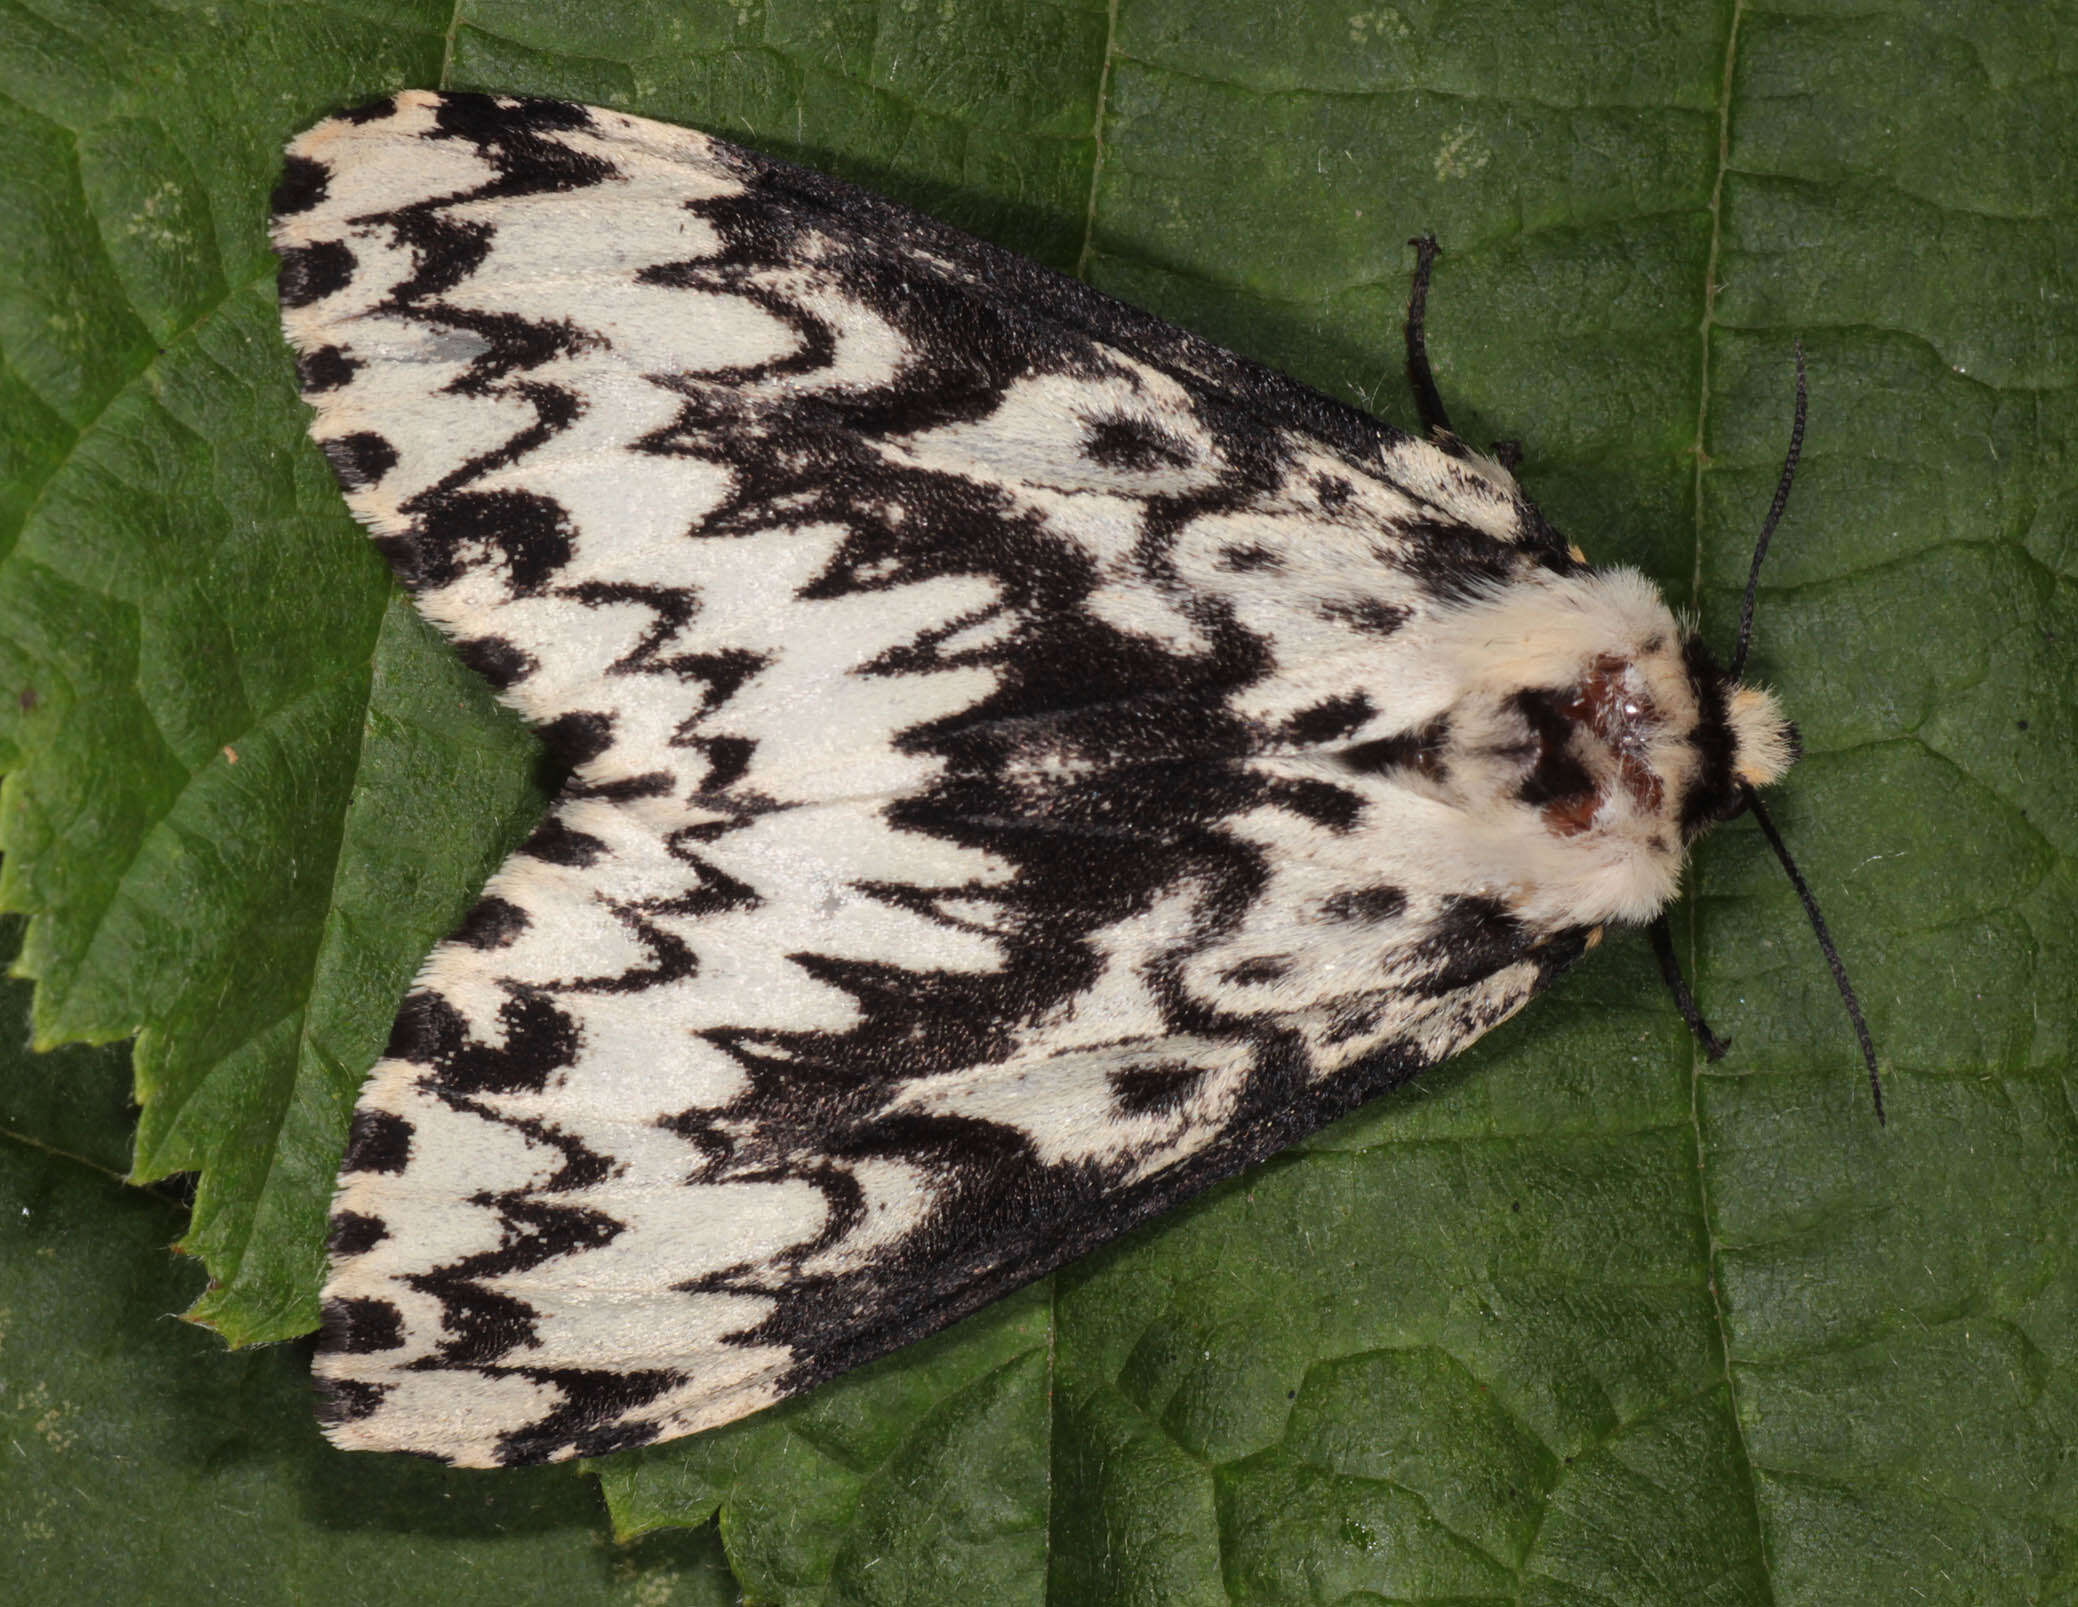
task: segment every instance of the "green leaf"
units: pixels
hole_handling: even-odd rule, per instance
[[[1969,8],[1498,0],[855,3],[118,8],[57,1],[0,33],[0,761],[0,905],[27,914],[38,1042],[137,1040],[138,1180],[200,1171],[188,1243],[214,1279],[194,1313],[241,1342],[310,1325],[325,1203],[347,1108],[412,968],[539,805],[532,748],[394,596],[308,445],[274,324],[261,223],[281,141],[334,106],[413,82],[570,95],[713,129],[873,185],[1404,422],[1398,334],[1414,232],[1443,238],[1430,333],[1444,392],[1471,439],[1521,438],[1530,492],[1596,559],[1641,565],[1725,642],[1787,432],[1793,340],[1809,353],[1812,413],[1803,469],[1762,590],[1756,665],[1799,719],[1807,755],[1772,801],[1854,974],[1884,1056],[1891,1124],[1875,1126],[1833,985],[1780,871],[1744,822],[1706,844],[1676,928],[1731,1058],[1701,1062],[1628,935],[1468,1056],[1162,1222],[933,1340],[739,1426],[597,1465],[624,1533],[718,1519],[731,1562],[754,1601],[2078,1602],[2078,1154],[2069,1024],[2077,1017],[2078,315],[2062,266],[2078,255],[2078,104],[2068,92],[2072,4]],[[112,1189],[111,1091],[51,1060],[5,1071],[6,1162],[82,1203],[43,1301],[99,1347],[63,1376],[144,1443],[198,1445],[281,1353],[216,1361],[115,1317],[166,1204]],[[300,1424],[265,1428],[273,1466],[408,1504],[424,1469],[339,1459]],[[192,1475],[170,1449],[125,1487],[179,1503]],[[220,1401],[164,1427],[167,1389]],[[527,1544],[569,1566],[553,1514]],[[46,1520],[71,1545],[90,1520],[62,1507]]]

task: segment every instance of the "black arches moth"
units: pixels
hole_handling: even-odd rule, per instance
[[[551,813],[427,962],[360,1101],[338,1187],[318,1375],[332,1439],[486,1466],[602,1453],[728,1422],[942,1326],[1433,1065],[1514,1012],[1580,955],[1604,922],[1650,920],[1673,896],[1689,842],[1792,762],[1795,737],[1770,697],[1724,674],[1639,574],[1584,564],[1498,465],[1447,439],[1417,439],[1056,274],[847,185],[676,127],[565,103],[415,91],[323,123],[293,143],[275,207],[283,315],[320,445],[415,603],[575,767]]]

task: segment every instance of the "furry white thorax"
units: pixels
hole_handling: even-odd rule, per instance
[[[1432,781],[1417,771],[1415,781],[1457,812],[1466,852],[1483,869],[1487,892],[1532,926],[1651,920],[1675,897],[1686,856],[1679,811],[1700,767],[1694,736],[1704,714],[1683,655],[1683,632],[1654,585],[1632,568],[1613,568],[1566,576],[1544,573],[1482,596],[1426,625],[1423,645],[1456,690]],[[1544,750],[1518,700],[1541,691],[1567,694],[1576,710],[1568,752],[1592,781],[1592,791],[1569,802],[1527,801],[1521,795]],[[1733,697],[1734,772],[1758,785],[1779,775],[1791,755],[1786,723],[1769,692],[1740,687]]]

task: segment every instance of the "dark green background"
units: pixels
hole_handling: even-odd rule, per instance
[[[37,1042],[136,1040],[136,1117],[126,1049],[66,1049],[0,1061],[0,1595],[26,1600],[714,1602],[752,1600],[848,1603],[2078,1603],[2078,1109],[2072,1075],[2078,378],[2078,6],[2023,4],[1118,0],[1114,6],[937,0],[314,6],[35,2],[0,12],[0,898],[23,916]],[[310,1327],[326,1198],[349,1104],[411,970],[539,805],[533,748],[397,598],[309,444],[276,326],[264,204],[285,139],[339,105],[413,83],[570,95],[727,133],[895,194],[1406,422],[1397,340],[1413,232],[1445,240],[1430,326],[1440,376],[1467,435],[1525,441],[1524,482],[1593,558],[1639,563],[1722,642],[1786,433],[1793,339],[1812,369],[1806,464],[1764,588],[1755,669],[1784,694],[1808,747],[1775,803],[1855,972],[1883,1053],[1893,1120],[1874,1126],[1837,999],[1789,891],[1749,827],[1707,845],[1676,925],[1732,1057],[1701,1064],[1629,935],[1461,1061],[1119,1245],[866,1372],[731,1429],[593,1468],[475,1476],[326,1449],[305,1416],[303,1346],[229,1350],[178,1310],[247,1345]]]

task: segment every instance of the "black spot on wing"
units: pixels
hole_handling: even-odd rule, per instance
[[[702,713],[709,712],[726,702],[755,674],[769,665],[772,655],[738,648],[731,648],[709,653],[688,654],[660,662],[659,667],[687,680],[705,683]]]
[[[1258,985],[1279,980],[1290,974],[1294,968],[1294,962],[1283,956],[1256,956],[1235,965],[1220,973],[1220,980],[1227,985],[1236,986]]]
[[[1383,1025],[1396,1001],[1385,995],[1370,995],[1354,1001],[1346,1001],[1333,1011],[1329,1024],[1323,1036],[1326,1043],[1341,1044],[1372,1035]]]
[[[637,1372],[608,1372],[586,1369],[526,1369],[524,1375],[556,1390],[559,1399],[556,1408],[537,1421],[500,1436],[496,1459],[507,1466],[526,1465],[567,1454],[596,1458],[651,1443],[658,1437],[659,1426],[631,1417],[685,1380],[681,1373],[660,1369]]]
[[[315,1412],[320,1424],[326,1427],[338,1427],[365,1419],[377,1410],[393,1387],[360,1380],[327,1378],[313,1374],[313,1392],[315,1396]]]
[[[497,1011],[503,1041],[494,1044],[480,1043],[471,1038],[456,1014],[448,1031],[434,1047],[431,1062],[442,1089],[462,1094],[539,1092],[555,1072],[574,1063],[581,1037],[573,1020],[546,997],[532,992],[515,992]]]
[[[445,1044],[460,1040],[463,1030],[459,1015],[445,999],[427,989],[415,989],[406,996],[393,1023],[385,1051],[386,1057],[417,1065],[430,1064]]]
[[[284,308],[294,309],[312,304],[343,289],[351,280],[357,260],[343,241],[328,240],[282,250],[278,282],[278,298]]]
[[[375,535],[371,542],[390,567],[399,584],[414,592],[427,584],[428,567],[422,562],[422,546],[412,535],[404,534],[391,536]]]
[[[297,357],[297,372],[300,391],[306,396],[321,394],[345,385],[363,365],[339,346],[328,345]]]
[[[322,1308],[319,1345],[322,1350],[340,1354],[357,1355],[401,1348],[404,1344],[401,1312],[390,1302],[370,1298],[336,1299],[325,1301]]]
[[[1360,692],[1333,696],[1292,716],[1285,722],[1284,731],[1287,740],[1304,747],[1313,747],[1342,739],[1364,725],[1376,712],[1375,706],[1365,694]]]
[[[440,95],[435,107],[435,138],[459,138],[475,144],[504,170],[528,175],[538,188],[570,188],[596,184],[613,175],[611,163],[546,136],[594,128],[590,109],[577,103],[545,98],[511,98],[473,92],[447,91]]]
[[[607,1174],[607,1163],[571,1136],[537,1121],[510,1121],[474,1100],[448,1096],[457,1110],[517,1129],[535,1146],[561,1150],[564,1166],[544,1184],[474,1196],[469,1203],[496,1213],[499,1229],[496,1245],[404,1279],[410,1287],[437,1300],[442,1308],[439,1363],[446,1366],[490,1368],[536,1344],[537,1310],[512,1294],[490,1286],[491,1281],[607,1246],[624,1230],[622,1224],[599,1209],[542,1196],[548,1193],[592,1187]]]
[[[383,1220],[373,1216],[349,1211],[338,1211],[330,1219],[326,1244],[328,1254],[335,1259],[362,1254],[390,1236]]]
[[[363,1172],[399,1174],[405,1170],[411,1153],[412,1125],[403,1117],[393,1113],[363,1108],[354,1113],[341,1166],[342,1174]]]
[[[1403,606],[1370,599],[1339,599],[1322,604],[1319,609],[1320,616],[1331,622],[1345,625],[1361,633],[1382,638],[1396,633],[1411,616],[1411,610]]]
[[[669,771],[654,771],[637,775],[620,777],[594,783],[571,781],[565,784],[561,794],[566,797],[619,802],[668,796],[674,789],[677,780]]]
[[[600,1210],[514,1192],[495,1196],[495,1204],[504,1232],[497,1248],[458,1262],[450,1271],[462,1277],[481,1279],[521,1272],[562,1257],[609,1244],[623,1231],[622,1224]],[[599,1169],[588,1169],[583,1180],[551,1185],[557,1187],[591,1187],[606,1175],[602,1160]]]
[[[614,722],[612,714],[596,711],[569,711],[537,729],[541,739],[560,764],[573,770],[597,759],[612,746]]]
[[[329,171],[324,164],[303,156],[292,154],[286,158],[283,172],[272,194],[270,202],[272,213],[278,217],[295,214],[308,210],[324,198],[328,190]]]
[[[550,498],[512,488],[492,491],[456,491],[413,498],[410,507],[418,516],[411,535],[377,541],[403,584],[413,590],[443,587],[487,562],[503,568],[513,595],[537,595],[572,556],[571,530],[565,510]]]
[[[495,635],[462,640],[456,643],[455,651],[462,663],[480,676],[496,690],[504,691],[535,671],[539,666],[531,655],[509,640]]]
[[[434,1273],[417,1275],[406,1280],[413,1288],[438,1300],[442,1308],[441,1328],[446,1336],[438,1347],[439,1364],[451,1367],[491,1367],[510,1353],[535,1343],[534,1324],[538,1314],[533,1307],[512,1296],[488,1289],[444,1267]]]
[[[398,461],[398,454],[394,446],[378,433],[363,431],[319,442],[341,485],[348,492],[358,491],[378,483]]]
[[[1339,834],[1353,829],[1361,820],[1367,806],[1359,795],[1327,782],[1309,778],[1296,781],[1281,780],[1269,789],[1270,801]]]
[[[762,901],[753,887],[702,859],[686,841],[684,833],[674,833],[669,845],[672,855],[698,871],[698,884],[656,908],[656,913],[703,916],[757,907]]]
[[[560,595],[594,608],[646,611],[651,617],[636,643],[611,664],[609,674],[667,675],[704,689],[694,722],[729,700],[749,679],[771,663],[773,654],[737,647],[688,652],[675,650],[688,633],[686,628],[700,611],[698,591],[680,586],[652,585],[620,581],[577,581],[561,589]]]
[[[1405,892],[1396,887],[1381,885],[1368,888],[1347,890],[1331,896],[1321,904],[1322,913],[1331,920],[1364,923],[1380,923],[1395,918],[1405,910],[1407,903]]]
[[[1239,573],[1282,570],[1285,561],[1276,553],[1258,544],[1234,544],[1221,549],[1218,562],[1219,568],[1228,572]]]
[[[555,1151],[560,1157],[556,1171],[537,1185],[530,1184],[525,1193],[514,1197],[522,1199],[536,1192],[551,1194],[592,1188],[613,1174],[617,1167],[610,1157],[594,1150],[570,1132],[540,1119],[497,1115],[467,1099],[450,1100],[452,1105],[505,1123],[544,1151]]]
[[[452,940],[482,951],[490,951],[510,946],[530,926],[530,918],[523,909],[500,897],[486,895],[473,906],[453,935]]]
[[[599,838],[572,828],[556,816],[551,815],[523,842],[517,851],[545,862],[575,868],[585,868],[595,863],[607,853],[606,844]]]
[[[1181,1060],[1137,1063],[1108,1074],[1107,1083],[1114,1107],[1121,1116],[1130,1117],[1175,1113],[1189,1103],[1198,1091],[1206,1075],[1205,1068]]]
[[[371,101],[342,111],[337,114],[338,120],[354,125],[363,125],[384,120],[394,115],[396,111],[396,101],[394,95]]]
[[[1113,415],[1086,421],[1083,448],[1090,460],[1104,467],[1130,473],[1144,473],[1164,467],[1186,467],[1195,460],[1189,445],[1151,421],[1127,415]]]
[[[472,275],[487,257],[494,231],[491,225],[481,220],[453,218],[443,210],[457,198],[446,196],[404,207],[384,218],[395,241],[409,249],[415,271],[391,290],[385,305],[397,311],[410,311],[417,304],[434,302]]]
[[[1409,990],[1420,996],[1437,997],[1474,985],[1524,958],[1533,945],[1523,924],[1499,901],[1482,896],[1446,895],[1428,933],[1416,947],[1413,957],[1418,973]]]
[[[1388,561],[1420,582],[1431,596],[1446,603],[1470,603],[1518,576],[1521,556],[1513,544],[1504,542],[1469,524],[1438,514],[1420,516],[1402,527],[1403,542],[1390,553]]]
[[[488,1045],[475,1040],[461,1014],[445,999],[425,988],[408,995],[393,1027],[387,1056],[431,1069],[435,1086],[459,1094],[540,1091],[555,1071],[573,1062],[580,1039],[575,1023],[542,995],[516,990],[498,1010],[503,1042]],[[377,1169],[402,1171],[401,1163]]]
[[[702,778],[698,791],[703,794],[724,792],[737,784],[747,772],[756,748],[756,740],[746,737],[697,737],[687,739],[687,745],[704,754],[710,764],[709,772]]]

